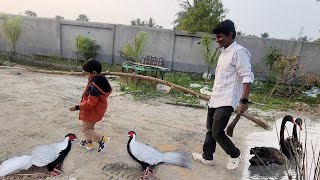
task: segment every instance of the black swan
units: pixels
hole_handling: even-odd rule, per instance
[[[296,123],[291,115],[286,115],[283,119],[281,124],[280,131],[280,142],[279,140],[281,150],[271,147],[257,147],[251,148],[250,153],[254,155],[249,161],[252,165],[262,165],[277,164],[282,165],[286,163],[287,159],[292,160],[293,156],[289,146],[288,147],[284,138],[285,124],[289,121],[293,123],[293,124],[297,124]],[[294,136],[297,137],[296,130]],[[296,127],[297,126],[293,127],[296,128]]]
[[[301,131],[302,131],[302,120],[299,118],[297,118],[293,127],[292,134],[292,136],[287,138],[286,138],[285,142],[286,146],[290,148],[292,154],[296,156],[301,155],[302,151],[302,145],[300,141],[299,140],[297,133],[297,125],[299,126]]]

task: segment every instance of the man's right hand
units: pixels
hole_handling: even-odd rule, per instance
[[[246,104],[240,103],[236,109],[236,112],[240,114],[241,114],[248,110],[248,104]]]

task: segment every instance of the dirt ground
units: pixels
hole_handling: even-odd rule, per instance
[[[130,95],[124,95],[119,90],[117,80],[110,80],[114,90],[109,99],[108,109],[104,118],[96,127],[98,132],[111,137],[111,141],[108,145],[107,150],[101,153],[97,153],[97,143],[93,151],[87,151],[74,142],[71,150],[61,167],[65,175],[48,179],[71,179],[75,180],[106,179],[139,179],[141,172],[139,164],[132,160],[127,152],[126,145],[128,140],[127,131],[136,130],[138,141],[146,143],[162,151],[184,151],[188,153],[201,152],[205,134],[206,109],[197,109],[165,104],[158,101],[150,101],[146,102],[134,101]],[[88,80],[84,77],[42,74],[30,72],[19,69],[0,68],[0,105],[1,109],[0,118],[1,125],[0,130],[0,162],[10,157],[29,154],[34,146],[41,144],[47,144],[62,140],[67,133],[74,133],[82,140],[79,130],[78,112],[69,112],[68,108],[78,103],[81,97],[82,91]],[[234,171],[228,171],[225,166],[229,158],[218,145],[215,157],[215,166],[206,166],[194,161],[192,169],[188,169],[165,164],[156,166],[153,179],[205,179],[226,180],[240,179],[243,170],[242,166]],[[249,120],[241,119],[235,130],[233,140],[240,149],[246,146],[244,140],[246,136],[257,128]],[[47,173],[46,168],[32,168],[32,169],[14,174],[0,179],[40,179],[44,177],[42,173]]]

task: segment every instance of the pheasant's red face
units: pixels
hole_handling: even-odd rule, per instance
[[[128,134],[128,135],[131,139],[135,133],[134,131],[129,131]]]
[[[77,139],[76,135],[73,134],[69,134],[68,136],[70,141],[73,141]]]

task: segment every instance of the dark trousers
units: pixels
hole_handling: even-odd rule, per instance
[[[203,155],[202,155],[204,159],[211,160],[213,159],[213,154],[215,151],[216,147],[216,143],[218,143],[223,149],[227,154],[231,156],[231,158],[235,158],[239,156],[240,155],[240,151],[226,135],[224,129],[225,129],[227,125],[231,115],[234,110],[231,106],[223,106],[225,107],[212,108],[208,108],[207,123],[206,122],[207,131],[204,144],[203,147]]]

